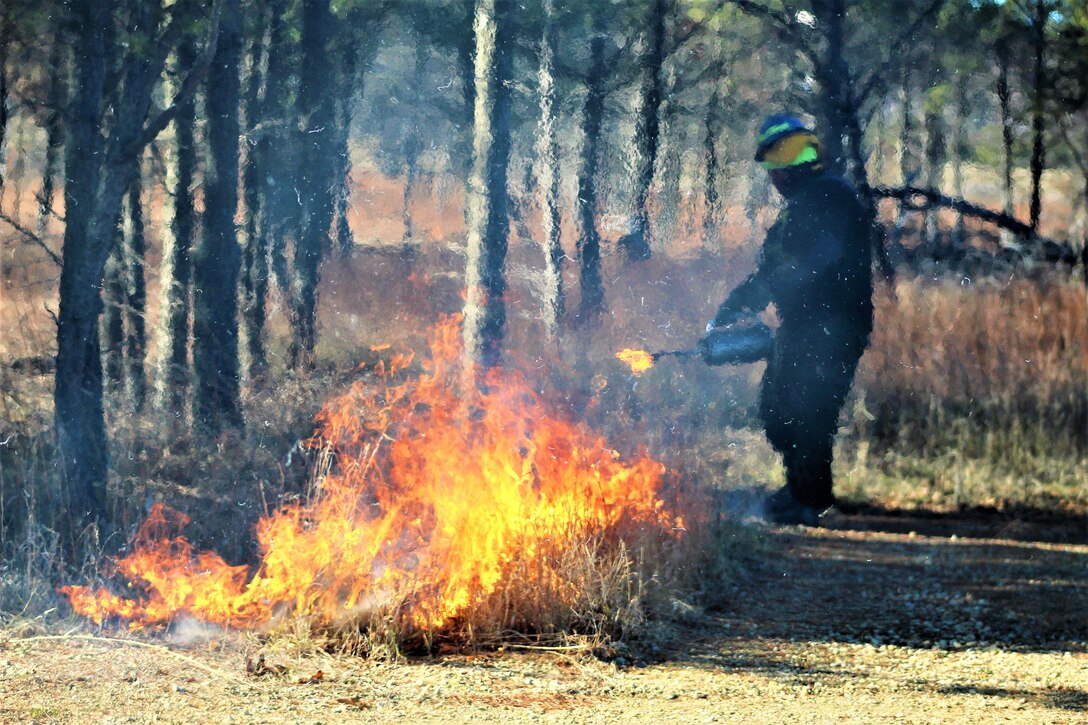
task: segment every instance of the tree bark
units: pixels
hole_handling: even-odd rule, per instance
[[[915,183],[918,172],[918,163],[917,156],[914,151],[914,123],[913,88],[909,63],[904,65],[902,71],[902,118],[899,148],[900,175],[904,185],[910,185]],[[898,209],[896,222],[891,232],[892,244],[897,246],[901,241],[902,231],[906,221],[907,209],[901,205]]]
[[[142,411],[146,398],[145,362],[147,345],[146,340],[146,297],[145,264],[146,243],[141,196],[141,174],[136,173],[130,182],[124,211],[123,228],[124,287],[125,291],[124,319],[126,336],[124,350],[126,391],[135,411]]]
[[[969,76],[965,73],[959,73],[955,81],[955,98],[956,114],[955,121],[956,125],[953,135],[953,152],[952,156],[953,168],[953,194],[959,198],[964,198],[964,176],[963,171],[964,157],[968,151],[967,129],[968,115],[968,93],[967,82]],[[966,240],[966,231],[964,215],[960,212],[956,212],[954,239],[956,243],[962,245]]]
[[[350,137],[354,99],[363,95],[365,74],[369,57],[369,49],[364,59],[362,30],[355,28],[345,46],[342,59],[345,70],[344,89],[337,107],[337,157],[334,223],[335,231],[335,246],[341,256],[347,258],[355,248],[355,241],[349,220],[349,209],[353,188]],[[369,30],[373,21],[362,26]]]
[[[196,381],[193,405],[194,427],[202,434],[212,438],[228,428],[242,428],[243,422],[240,395],[237,308],[237,294],[241,256],[234,220],[238,208],[239,148],[240,62],[242,46],[240,0],[225,0],[222,11],[219,41],[207,78],[206,108],[209,156],[205,179],[205,206],[202,241],[194,260],[193,361]]]
[[[105,297],[101,328],[104,370],[106,389],[110,395],[115,396],[124,392],[125,375],[124,356],[124,321],[126,262],[122,233],[119,229],[106,265],[103,289]]]
[[[1045,72],[1046,26],[1049,13],[1046,0],[1035,0],[1035,12],[1032,26],[1034,51],[1032,117],[1032,152],[1030,164],[1031,182],[1031,190],[1029,222],[1034,231],[1038,231],[1042,205],[1041,200],[1041,182],[1045,164],[1045,118],[1044,114]]]
[[[554,18],[554,0],[543,0],[545,18],[539,53],[539,67],[538,74],[540,101],[540,116],[537,145],[537,175],[542,215],[544,258],[543,320],[548,336],[555,337],[565,309],[565,301],[562,274],[563,251],[561,245],[561,214],[559,205],[560,183],[560,171],[556,105],[555,62],[557,50],[557,31]]]
[[[844,115],[849,107],[848,91],[851,79],[843,54],[845,9],[843,0],[812,0],[812,11],[825,36],[825,50],[823,56],[814,68],[816,78],[820,85],[819,109],[821,117],[823,153],[826,165],[839,173],[846,173],[847,168],[845,146],[847,135],[847,124]]]
[[[85,540],[83,532],[109,520],[105,509],[108,455],[102,400],[102,374],[98,322],[102,309],[101,288],[105,263],[113,247],[121,202],[133,174],[140,151],[169,120],[174,111],[166,111],[147,121],[153,92],[175,38],[156,43],[144,43],[163,20],[164,7],[153,3],[133,4],[127,40],[130,48],[118,66],[119,85],[106,86],[112,54],[120,51],[109,44],[114,32],[111,6],[96,0],[73,0],[69,3],[76,83],[68,105],[67,119],[65,204],[66,220],[57,322],[57,356],[54,404],[58,459],[62,470],[62,486],[42,496],[56,516],[68,516],[70,553],[79,553]],[[126,110],[104,122],[107,100]]]
[[[416,179],[418,175],[418,163],[422,148],[421,131],[418,120],[413,119],[405,140],[404,156],[405,183],[403,188],[402,209],[402,221],[404,228],[402,239],[403,244],[408,245],[415,242],[411,208],[411,203],[414,192]],[[429,48],[421,39],[416,46],[415,66],[413,71],[414,85],[417,95],[416,102],[422,102],[422,98],[418,94],[418,90],[423,81],[423,76]]]
[[[353,97],[357,94],[361,95],[361,74],[358,70],[358,62],[356,57],[349,65],[351,71],[349,84],[339,105],[337,123],[339,136],[336,174],[338,181],[336,197],[335,222],[336,232],[335,245],[341,257],[347,257],[354,250],[355,242],[350,225],[348,212],[352,193],[352,165],[349,142],[352,119],[352,107]],[[353,50],[350,55],[357,56],[359,50]]]
[[[9,120],[8,102],[9,92],[9,86],[7,70],[8,62],[8,51],[10,40],[10,20],[7,11],[0,16],[0,194],[3,190],[7,173],[7,128]],[[18,216],[16,208],[16,217]]]
[[[294,290],[291,319],[293,334],[288,356],[293,367],[303,368],[312,366],[317,334],[317,293],[320,263],[328,242],[335,205],[332,192],[336,177],[337,164],[335,91],[329,93],[329,48],[333,19],[328,0],[304,0],[302,8],[302,62],[298,95],[301,161],[298,187],[302,197],[302,213],[300,233],[296,240],[294,259]]]
[[[1010,216],[1013,212],[1013,145],[1014,141],[1013,132],[1013,126],[1014,122],[1011,109],[1011,97],[1009,85],[1010,60],[1008,47],[1004,42],[998,45],[998,73],[997,94],[999,102],[1002,128],[1003,164],[1003,188],[1004,196],[1003,211]]]
[[[579,275],[581,297],[578,316],[579,322],[587,322],[599,316],[604,311],[604,291],[600,268],[601,244],[596,222],[598,207],[596,180],[599,162],[601,133],[605,98],[603,85],[607,72],[604,55],[604,28],[600,8],[595,5],[590,11],[592,15],[592,28],[590,46],[591,61],[582,115],[583,145],[578,180],[578,205],[581,236],[578,243]]]
[[[67,511],[73,519],[67,527],[71,536],[87,522],[95,522],[104,512],[108,466],[108,452],[102,398],[103,375],[98,326],[102,303],[99,293],[104,263],[112,245],[114,230],[106,226],[107,240],[97,236],[96,194],[102,172],[103,140],[99,132],[102,119],[101,107],[108,59],[106,41],[111,16],[108,5],[92,0],[75,0],[69,5],[74,32],[75,87],[68,108],[65,198],[66,224],[62,256],[54,401],[57,444],[63,475],[63,489],[49,492],[51,516],[62,516]]]
[[[62,34],[63,23],[58,19],[55,23],[53,44],[50,50],[49,67],[50,76],[45,123],[46,140],[45,161],[42,173],[42,185],[39,197],[39,210],[36,231],[39,238],[43,238],[52,208],[58,164],[64,140],[63,133],[64,100],[67,94],[67,52],[68,46]]]
[[[924,127],[926,135],[925,149],[927,185],[931,188],[940,190],[942,183],[944,166],[947,156],[946,141],[943,120],[939,109],[927,108],[924,118]],[[935,242],[940,232],[937,215],[935,211],[926,210],[924,214],[924,243],[931,244]]]
[[[718,187],[721,167],[718,140],[724,135],[720,118],[722,103],[722,95],[725,79],[724,74],[714,80],[714,89],[710,97],[704,116],[704,146],[705,166],[704,187],[703,242],[716,247],[720,241],[721,213],[721,201]]]
[[[505,264],[507,254],[509,225],[507,179],[511,142],[511,81],[513,70],[513,0],[477,0],[474,28],[475,46],[473,160],[468,187],[466,292],[463,333],[467,353],[485,369],[499,364],[501,343],[505,333],[506,315],[504,296],[506,289]]]
[[[648,259],[651,255],[648,205],[649,191],[654,179],[661,135],[661,112],[665,91],[664,64],[666,53],[666,24],[670,0],[653,0],[648,20],[649,32],[649,47],[645,61],[646,75],[642,86],[635,132],[635,143],[637,150],[637,161],[635,177],[635,216],[632,230],[619,240],[619,245],[629,260]]]
[[[197,164],[195,133],[196,107],[195,98],[183,99],[174,123],[176,148],[168,170],[168,183],[172,191],[172,212],[163,258],[163,306],[164,343],[161,352],[163,363],[160,371],[161,403],[174,422],[185,422],[191,373],[189,344],[192,306],[192,252],[196,221],[196,213],[192,191]],[[195,51],[190,41],[183,41],[177,51],[177,67],[191,67],[195,59]]]
[[[269,49],[269,25],[279,20],[272,15],[277,10],[269,5],[262,13],[258,36],[251,43],[249,69],[245,102],[247,144],[243,180],[244,219],[243,223],[245,243],[242,264],[242,305],[241,316],[246,353],[245,358],[246,375],[251,386],[259,384],[263,379],[266,366],[266,359],[263,341],[268,272],[267,234],[263,222],[265,216],[262,212],[261,177],[263,173],[264,148],[262,135],[256,127],[266,119],[262,113],[262,104]]]
[[[295,192],[298,182],[293,171],[299,166],[297,133],[286,129],[289,112],[290,80],[295,71],[293,59],[296,55],[287,38],[286,3],[281,0],[274,1],[269,32],[269,49],[275,48],[277,52],[269,52],[264,96],[261,106],[261,114],[271,125],[259,135],[255,151],[262,171],[260,178],[260,223],[266,237],[268,274],[282,294],[290,294],[290,278],[287,259],[287,240],[297,235],[301,212],[299,198]]]

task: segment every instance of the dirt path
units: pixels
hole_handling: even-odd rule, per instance
[[[916,533],[845,530],[885,528],[878,517],[845,517],[831,523],[839,530],[766,530],[765,562],[734,590],[725,608],[689,631],[687,639],[656,665],[626,666],[557,653],[498,653],[450,656],[395,665],[291,652],[290,642],[281,642],[267,660],[287,670],[259,678],[246,676],[244,664],[260,645],[253,638],[233,637],[190,647],[152,648],[72,639],[17,641],[18,633],[0,634],[0,721],[10,722],[504,722],[508,723],[685,722],[1088,722],[1088,545],[926,536],[927,523],[919,520]],[[896,528],[910,530],[910,522],[899,519]]]

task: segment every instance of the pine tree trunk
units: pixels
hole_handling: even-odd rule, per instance
[[[941,190],[944,166],[947,158],[946,140],[943,120],[939,110],[930,108],[926,112],[924,118],[924,127],[926,135],[925,151],[927,176],[927,186],[932,189]],[[940,233],[938,211],[927,209],[924,213],[924,238],[927,245],[931,245],[936,242]]]
[[[353,190],[352,183],[352,163],[350,153],[350,137],[354,97],[362,96],[366,65],[361,57],[362,49],[362,40],[356,30],[347,44],[343,59],[345,78],[344,89],[337,107],[337,156],[334,222],[335,232],[335,247],[343,258],[348,257],[356,246],[349,220],[349,206]]]
[[[352,193],[352,166],[349,141],[350,136],[352,96],[356,93],[361,93],[356,86],[344,94],[338,113],[338,133],[339,133],[336,176],[338,180],[338,185],[334,223],[336,230],[336,247],[342,257],[348,257],[354,249],[355,242],[350,225],[348,212]],[[354,72],[353,77],[359,77]]]
[[[42,173],[42,187],[39,196],[39,211],[36,230],[38,236],[43,239],[52,209],[52,204],[55,191],[55,182],[64,139],[63,128],[64,100],[67,94],[67,52],[68,46],[62,34],[62,24],[58,18],[50,51],[49,66],[50,71],[47,103],[48,107],[45,122],[46,142],[44,167]]]
[[[9,85],[7,71],[11,21],[7,13],[0,14],[0,194],[3,190],[7,174],[7,130],[9,119],[8,101],[9,93]]]
[[[197,153],[195,135],[196,104],[193,98],[183,100],[174,121],[175,145],[174,157],[168,164],[168,185],[172,192],[172,213],[163,254],[163,287],[162,320],[164,341],[160,352],[163,363],[160,367],[160,402],[175,423],[183,423],[186,416],[191,373],[189,344],[192,306],[192,253],[196,222],[196,213],[192,191],[197,163]],[[177,51],[177,67],[191,68],[195,55],[192,43],[183,41]]]
[[[664,72],[666,29],[669,0],[654,0],[648,20],[649,34],[649,47],[646,58],[646,76],[642,86],[634,137],[637,153],[637,163],[635,177],[635,216],[632,230],[618,241],[628,259],[636,260],[649,258],[651,254],[648,205],[649,191],[654,179],[661,136],[661,108],[664,102],[665,88]]]
[[[581,236],[578,243],[579,275],[581,297],[578,316],[579,322],[587,322],[599,316],[604,311],[604,291],[600,268],[601,249],[599,232],[596,225],[598,206],[596,179],[599,162],[601,133],[605,98],[602,85],[607,73],[604,56],[604,31],[600,9],[595,6],[592,10],[592,35],[590,43],[590,67],[582,115],[583,145],[578,180],[578,205]]]
[[[125,335],[124,331],[125,281],[127,275],[126,262],[122,233],[118,229],[117,238],[114,242],[106,265],[103,289],[104,295],[104,310],[101,323],[102,351],[106,389],[109,394],[116,397],[124,392],[125,375],[124,356]]]
[[[466,290],[463,331],[466,351],[486,369],[498,365],[506,321],[504,294],[506,290],[505,264],[507,252],[509,224],[507,179],[511,142],[511,89],[509,84],[513,70],[513,15],[515,7],[514,0],[477,0],[474,26],[475,52],[474,80],[475,96],[473,162],[467,192],[467,245]]]
[[[114,22],[109,4],[91,0],[71,0],[70,5],[75,83],[66,114],[68,129],[65,152],[65,227],[57,320],[57,348],[54,402],[57,452],[62,471],[62,489],[49,491],[43,497],[55,517],[71,517],[66,528],[71,554],[79,553],[86,541],[84,532],[95,531],[95,523],[109,523],[105,506],[108,469],[108,451],[102,400],[102,365],[98,327],[102,306],[100,293],[106,261],[113,248],[122,200],[128,188],[146,136],[145,128],[156,83],[161,74],[169,47],[156,48],[139,55],[129,51],[120,65],[119,103],[126,113],[114,115],[104,129],[104,109],[110,56],[121,49],[111,46]],[[131,34],[146,34],[162,22],[163,6],[148,3],[132,5]]]
[[[408,245],[415,242],[413,225],[411,209],[411,203],[415,188],[415,184],[418,173],[418,162],[422,147],[421,131],[418,120],[413,119],[405,139],[404,154],[405,183],[403,188],[402,209],[402,222],[404,227],[402,243]],[[415,66],[413,71],[414,87],[418,90],[422,82],[429,49],[427,45],[422,40],[416,44]],[[421,103],[422,97],[417,95],[416,101]]]
[[[298,187],[302,198],[301,232],[296,240],[293,263],[295,279],[291,321],[293,334],[289,355],[292,366],[303,368],[312,366],[317,334],[317,292],[321,258],[328,243],[335,205],[331,189],[335,184],[337,165],[337,150],[334,128],[336,113],[334,102],[337,92],[335,82],[333,93],[329,87],[329,43],[333,21],[328,0],[304,0],[302,7],[302,63],[298,96],[300,127],[301,164]]]
[[[214,437],[227,428],[242,428],[243,422],[240,395],[237,311],[237,294],[241,256],[234,219],[238,207],[239,147],[240,63],[242,46],[240,0],[225,0],[222,9],[219,40],[207,77],[206,111],[209,158],[205,178],[205,206],[202,241],[194,260],[193,354],[195,381],[193,412],[195,429],[209,437]]]
[[[1003,157],[1004,165],[1002,179],[1003,183],[1004,203],[1002,209],[1008,216],[1013,217],[1013,118],[1011,98],[1009,87],[1009,50],[1003,44],[998,50],[998,101],[1001,107],[1001,146],[1004,153]]]
[[[293,172],[299,164],[297,155],[298,135],[281,126],[275,126],[264,131],[257,140],[256,155],[260,160],[260,225],[266,238],[268,275],[282,295],[289,295],[290,279],[287,260],[287,241],[296,236],[301,211],[296,193],[297,183]],[[271,13],[271,24],[269,30],[269,48],[278,50],[269,52],[264,97],[261,106],[261,117],[269,119],[286,119],[288,115],[288,102],[290,91],[290,80],[295,73],[291,59],[295,55],[287,45],[288,22],[285,18],[287,4],[281,0],[275,0]]]
[[[266,7],[262,14],[258,35],[251,44],[249,70],[245,102],[247,144],[243,178],[243,192],[244,212],[243,231],[245,242],[242,263],[242,303],[241,318],[246,351],[245,362],[246,374],[250,385],[258,385],[263,380],[266,362],[263,338],[267,289],[267,236],[262,221],[264,217],[261,208],[262,140],[256,126],[263,120],[261,109],[269,48],[268,24],[274,21],[271,8]]]
[[[142,411],[146,398],[146,388],[145,363],[147,346],[146,335],[146,297],[145,264],[146,244],[141,195],[141,174],[136,173],[130,183],[124,212],[123,233],[123,249],[125,280],[125,304],[124,311],[126,336],[124,353],[126,372],[126,390],[135,411]]]
[[[961,72],[957,77],[955,84],[956,98],[956,125],[954,136],[952,162],[953,160],[953,191],[957,198],[964,198],[964,177],[963,172],[964,156],[968,151],[967,128],[968,117],[967,98],[968,91],[967,87],[968,75]],[[964,215],[958,211],[956,217],[954,238],[957,245],[963,245],[966,240],[966,231]]]
[[[819,106],[821,118],[821,139],[825,163],[836,172],[845,173],[847,165],[844,144],[849,134],[845,114],[849,104],[848,97],[850,78],[843,53],[844,33],[843,26],[845,11],[842,0],[812,0],[812,11],[818,26],[822,28],[826,41],[823,61],[815,69],[816,78],[820,86]]]
[[[917,157],[914,151],[914,123],[913,90],[909,64],[905,64],[902,70],[902,121],[899,148],[900,176],[904,185],[910,185],[915,183],[918,172],[918,164]],[[901,243],[902,232],[907,219],[907,211],[904,205],[900,204],[898,209],[897,220],[891,231],[891,242],[894,247]]]
[[[714,88],[704,114],[704,154],[705,158],[703,231],[703,244],[715,249],[720,241],[721,219],[721,203],[719,191],[720,159],[718,148],[718,140],[723,136],[721,124],[718,120],[722,103],[722,93],[725,77],[720,77],[714,81]]]
[[[537,145],[537,174],[542,214],[544,255],[543,316],[545,328],[549,336],[554,337],[558,331],[558,325],[564,314],[565,304],[562,274],[561,215],[559,204],[560,174],[556,103],[555,62],[557,47],[557,31],[554,19],[554,0],[543,0],[545,17],[539,53],[539,68],[538,75],[541,112]]]
[[[65,527],[72,539],[78,539],[77,529],[100,518],[105,512],[108,453],[102,397],[103,375],[98,323],[103,304],[99,293],[103,269],[115,231],[110,223],[103,232],[110,236],[104,240],[96,234],[100,213],[96,215],[96,195],[102,170],[101,163],[104,143],[99,133],[102,117],[100,105],[107,71],[107,28],[111,21],[109,6],[90,0],[74,0],[69,7],[74,30],[73,51],[76,82],[67,112],[65,207],[66,219],[60,280],[54,401],[56,437],[63,477],[62,490],[48,491],[44,497],[49,517],[64,518],[66,513],[73,518]],[[110,222],[116,222],[116,214],[110,214]]]
[[[1041,214],[1041,184],[1045,163],[1045,118],[1044,114],[1045,68],[1046,25],[1049,12],[1046,0],[1036,0],[1033,27],[1034,63],[1033,68],[1032,131],[1032,151],[1030,164],[1031,182],[1031,190],[1029,224],[1032,230],[1037,232]]]

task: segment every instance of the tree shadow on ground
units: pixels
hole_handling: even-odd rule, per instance
[[[1004,650],[1039,652],[1088,651],[1088,620],[1083,603],[1088,600],[1088,549],[1082,546],[1005,540],[874,535],[861,516],[832,529],[764,529],[766,552],[745,581],[736,585],[717,613],[721,622],[743,630],[743,636],[813,642],[858,642],[952,651],[991,646]]]
[[[980,695],[988,697],[1001,697],[1035,702],[1049,708],[1067,710],[1084,713],[1088,710],[1088,692],[1071,688],[1060,688],[1052,690],[1042,690],[1026,688],[1016,689],[970,685],[953,685],[934,688],[936,692],[942,695]]]
[[[837,508],[843,515],[830,517],[828,528],[840,530],[873,531],[907,534],[911,532],[926,536],[947,537],[954,535],[962,537],[1075,544],[1088,544],[1088,515],[1022,505],[1000,510],[992,507],[978,506],[962,507],[956,511],[940,512],[914,509],[905,510],[864,502],[840,501]]]

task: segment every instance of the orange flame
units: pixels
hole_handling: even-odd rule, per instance
[[[629,348],[615,354],[616,357],[630,366],[633,374],[637,376],[649,369],[654,365],[654,360],[651,354],[642,350],[635,350]]]
[[[592,535],[618,542],[637,535],[679,536],[684,522],[668,511],[661,497],[665,468],[644,454],[625,461],[585,425],[551,417],[541,396],[516,373],[496,371],[479,390],[460,390],[460,335],[456,318],[441,323],[433,333],[431,359],[422,362],[423,374],[397,383],[392,376],[412,359],[406,355],[327,404],[317,419],[318,429],[309,445],[325,450],[332,464],[311,502],[285,506],[257,523],[260,560],[255,569],[230,565],[214,552],[196,553],[179,532],[190,520],[185,515],[157,505],[137,532],[132,553],[116,562],[117,572],[130,582],[128,597],[83,586],[61,587],[77,612],[99,623],[111,618],[127,620],[133,628],[164,624],[183,612],[209,622],[238,627],[260,627],[283,615],[311,617],[316,623],[335,624],[386,606],[411,627],[437,629],[454,621],[496,592],[517,562],[533,561],[517,575],[531,571],[555,589],[557,553]]]

